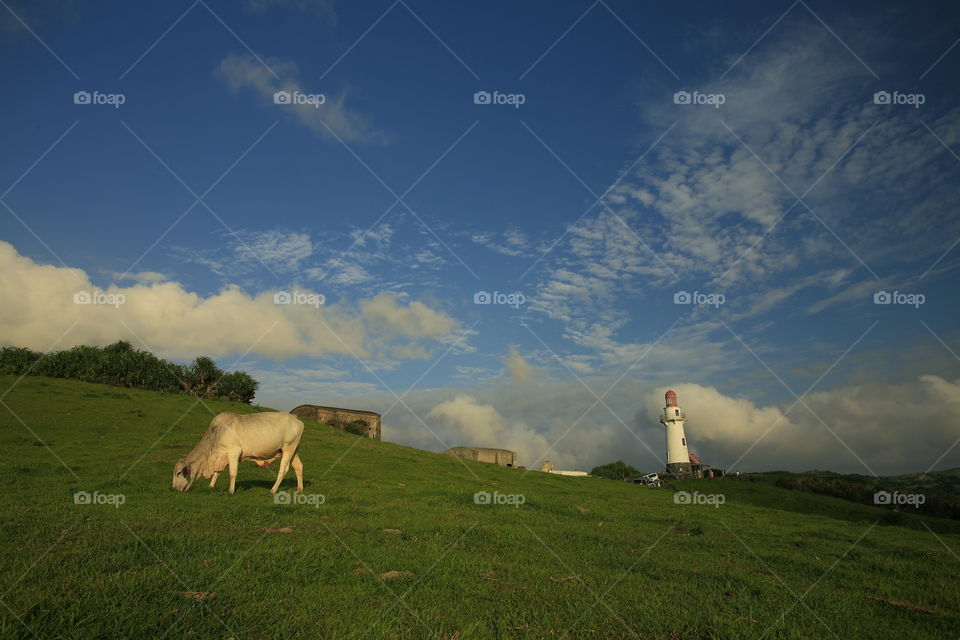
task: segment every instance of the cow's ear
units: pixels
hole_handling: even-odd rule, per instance
[[[190,469],[188,466],[184,466],[181,471],[182,474],[184,478],[189,479],[190,477]]]

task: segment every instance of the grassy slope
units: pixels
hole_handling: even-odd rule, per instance
[[[771,481],[763,478],[764,474],[751,474],[761,479],[757,482],[724,481],[722,490],[729,501],[757,506],[859,522],[873,522],[879,520],[881,524],[896,524],[924,531],[960,534],[960,521],[944,518],[921,515],[908,506],[893,511],[836,497],[797,490],[788,490],[775,487]],[[698,489],[704,492],[715,491],[715,483],[706,484],[697,481],[675,483],[674,488],[691,490]]]
[[[169,490],[173,461],[198,440],[212,414],[192,399],[46,378],[25,378],[3,400],[27,426],[0,405],[0,441],[7,460],[0,493],[0,533],[2,537],[0,638],[175,638],[494,638],[761,638],[844,637],[957,637],[960,597],[955,577],[960,536],[876,524],[883,510],[756,483],[705,481],[683,483],[684,489],[727,494],[722,507],[674,505],[671,492],[588,478],[568,478],[470,463],[391,444],[374,442],[310,423],[302,445],[307,491],[325,495],[323,506],[275,505],[267,493],[274,474],[243,462],[236,496],[228,496],[224,477],[213,492],[199,482],[188,495]],[[79,490],[124,494],[124,506],[74,505],[71,494]],[[522,508],[473,504],[478,490],[525,494]],[[867,598],[918,604],[935,612],[931,615]],[[240,405],[209,401],[209,410],[256,410]],[[80,477],[77,481],[38,440],[42,439]],[[405,570],[413,575],[383,582],[377,574]],[[216,592],[201,602],[182,596],[185,591]],[[15,379],[0,376],[0,389],[7,389]],[[292,533],[264,533],[286,526]],[[283,488],[293,488],[292,471]]]

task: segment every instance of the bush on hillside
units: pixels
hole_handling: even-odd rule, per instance
[[[622,461],[617,461],[608,464],[596,467],[591,470],[590,475],[594,476],[622,481],[632,477],[642,475],[640,471],[628,465]]]
[[[235,371],[222,375],[219,379],[216,389],[216,395],[221,396],[225,396],[249,404],[253,398],[259,386],[259,382],[254,379],[244,371]]]
[[[128,341],[119,341],[106,347],[77,346],[72,349],[44,354],[24,348],[10,347],[0,348],[0,374],[17,375],[37,375],[72,379],[121,387],[172,393],[185,393],[203,398],[224,397],[249,404],[254,396],[259,383],[242,370],[224,374],[209,357],[200,356],[189,366],[179,365],[159,358],[148,351],[135,350]]]
[[[359,419],[350,423],[346,423],[343,427],[343,430],[349,433],[360,436],[366,436],[368,431],[368,424],[364,419]]]

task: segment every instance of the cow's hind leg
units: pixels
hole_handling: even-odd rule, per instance
[[[295,448],[291,447],[283,449],[277,479],[270,491],[271,495],[275,494],[279,487],[283,478],[288,471],[293,456],[295,452]]]
[[[297,480],[297,491],[303,492],[303,466],[298,454],[299,453],[295,453],[291,461],[291,465],[294,470]]]
[[[235,494],[235,487],[239,464],[240,458],[240,451],[232,452],[228,455],[229,471],[230,481],[229,494]]]
[[[215,485],[216,484],[219,472],[214,472],[211,479],[210,486],[211,490]]]

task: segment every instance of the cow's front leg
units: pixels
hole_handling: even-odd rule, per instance
[[[210,486],[211,490],[215,485],[216,484],[219,472],[214,472],[209,486]]]

